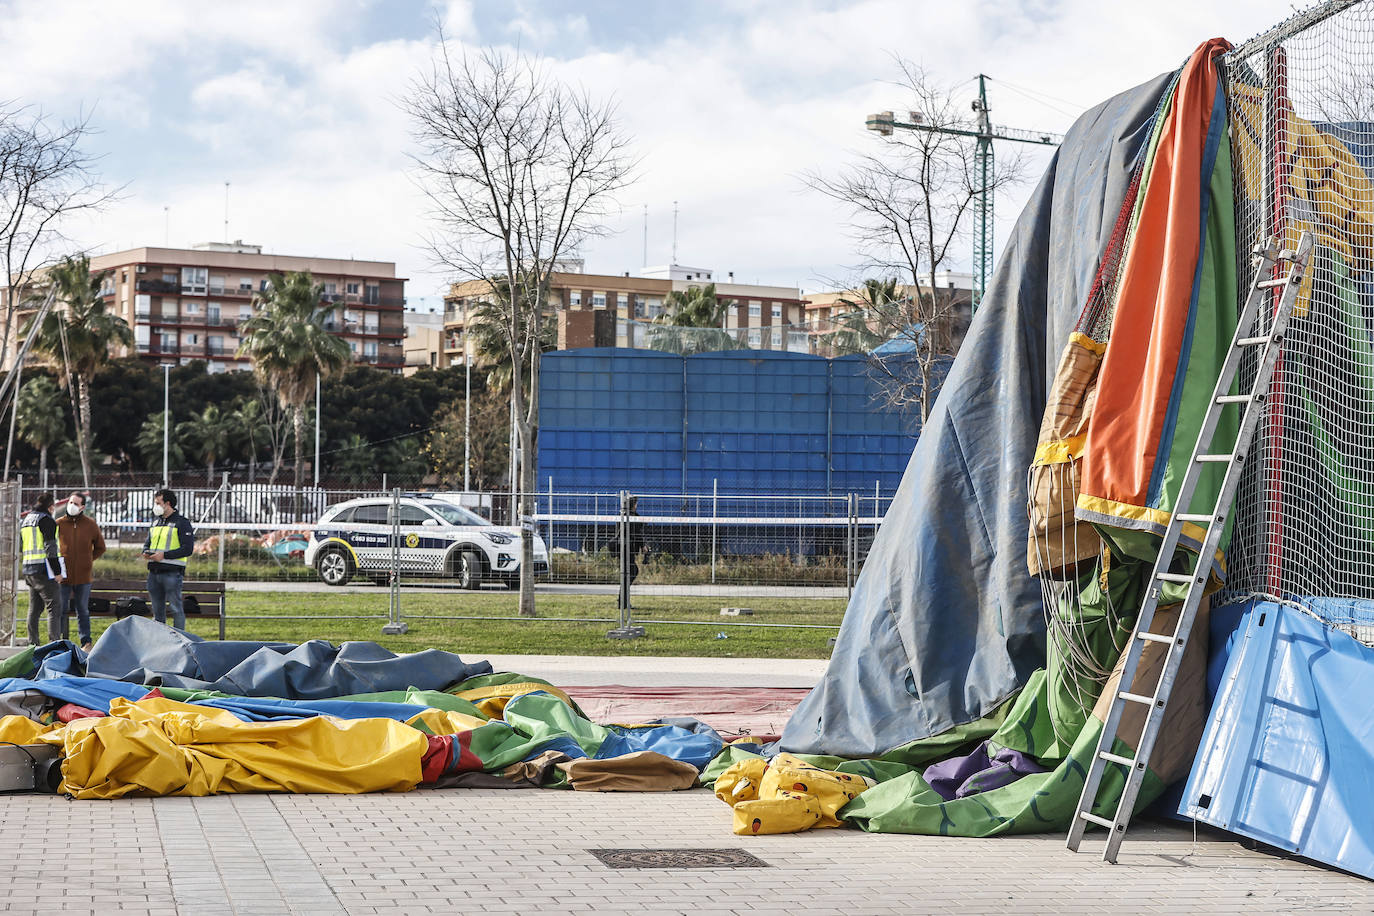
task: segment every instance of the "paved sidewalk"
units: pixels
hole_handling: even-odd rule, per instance
[[[843,828],[772,837],[734,837],[728,809],[705,790],[658,795],[592,794],[547,790],[423,790],[396,796],[256,796],[80,802],[49,796],[12,796],[0,804],[0,831],[14,840],[0,912],[53,912],[205,914],[625,913],[742,914],[1096,913],[1367,912],[1374,910],[1374,883],[1246,850],[1234,842],[1205,835],[1195,841],[1186,827],[1143,824],[1127,839],[1119,866],[1104,865],[1094,853],[1069,854],[1058,835],[980,840],[874,835]],[[744,848],[768,863],[766,868],[623,870],[603,866],[588,849],[663,848]]]
[[[1117,867],[1102,864],[1095,836],[1078,856],[1066,852],[1060,835],[979,840],[868,834],[846,828],[772,837],[734,837],[729,809],[706,790],[659,794],[596,794],[565,791],[466,789],[358,796],[235,796],[76,802],[53,796],[0,796],[0,830],[10,852],[0,913],[284,914],[550,913],[753,914],[1090,913],[1374,912],[1374,882],[1251,851],[1218,834],[1193,835],[1187,826],[1146,822],[1133,827]],[[497,670],[514,670],[566,684],[810,686],[824,670],[824,661],[628,657],[498,656],[491,659]],[[767,868],[618,870],[603,865],[588,850],[608,848],[745,849],[767,862]]]

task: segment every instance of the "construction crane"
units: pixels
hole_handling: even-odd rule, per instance
[[[972,307],[975,311],[986,289],[992,270],[994,239],[994,191],[992,187],[994,163],[993,140],[1056,146],[1063,142],[1063,135],[1042,131],[1031,131],[995,126],[991,123],[986,91],[986,75],[978,74],[979,97],[971,104],[976,117],[972,123],[941,126],[926,124],[920,112],[909,112],[910,122],[896,121],[892,110],[870,115],[866,121],[867,129],[889,137],[895,129],[913,130],[975,138],[975,171],[981,183],[974,212],[975,219],[972,269],[973,277]]]

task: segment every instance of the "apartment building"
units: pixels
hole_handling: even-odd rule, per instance
[[[444,315],[437,306],[423,309],[407,309],[404,314],[404,347],[405,367],[402,374],[410,376],[422,368],[442,368],[449,364],[442,345],[444,325]]]
[[[833,331],[855,310],[854,303],[863,301],[862,290],[851,289],[809,294],[805,298],[803,321],[813,340],[813,351],[821,355],[830,355],[824,342],[825,336]],[[943,271],[936,274],[936,288],[939,301],[950,308],[948,325],[939,344],[941,349],[951,354],[957,353],[970,324],[972,315],[972,274]],[[919,287],[907,284],[898,286],[899,295],[907,297],[913,296]],[[920,285],[920,295],[929,297],[930,293],[928,285]],[[880,334],[892,330],[875,326],[871,329]]]
[[[264,254],[258,245],[238,243],[207,243],[187,249],[144,247],[91,257],[92,271],[110,271],[101,292],[108,298],[111,311],[126,320],[135,333],[135,353],[155,363],[205,361],[211,373],[251,369],[247,359],[238,355],[240,324],[252,315],[254,294],[266,291],[270,273],[307,270],[323,288],[323,300],[338,305],[326,326],[347,341],[356,361],[399,373],[404,368],[404,279],[397,277],[393,262]]]
[[[570,348],[596,345],[643,346],[646,336],[635,331],[664,313],[669,292],[714,283],[718,301],[734,303],[725,316],[724,328],[737,331],[741,342],[756,349],[783,349],[802,327],[805,303],[798,288],[736,283],[732,272],[720,279],[712,269],[671,265],[645,268],[639,276],[587,274],[573,269],[553,273],[549,298],[555,311],[603,311],[614,317],[614,331],[609,322],[573,321],[567,326],[585,330],[565,334],[560,347]],[[490,284],[472,281],[454,285],[445,301],[444,352],[449,361],[461,364],[470,307],[490,294]]]

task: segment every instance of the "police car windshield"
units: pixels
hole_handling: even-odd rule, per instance
[[[484,526],[490,524],[485,519],[466,509],[453,504],[437,501],[430,501],[423,503],[427,508],[444,519],[449,524],[462,526],[475,525]]]

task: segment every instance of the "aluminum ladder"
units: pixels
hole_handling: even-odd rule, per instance
[[[1143,604],[1126,651],[1126,659],[1067,838],[1068,849],[1077,851],[1089,823],[1109,830],[1102,859],[1115,864],[1140,789],[1211,568],[1239,482],[1246,455],[1261,416],[1286,327],[1314,246],[1310,233],[1302,233],[1296,250],[1280,249],[1275,238],[1252,251],[1257,268],[1180,488],[1175,510],[1166,529]],[[1133,758],[1112,752],[1127,702],[1149,707],[1140,739]],[[1168,646],[1157,685],[1151,695],[1131,692],[1142,653],[1147,642]],[[1188,513],[1202,469],[1217,464],[1226,467],[1216,507],[1208,514]],[[1125,767],[1128,776],[1114,814],[1110,819],[1092,813],[1107,764]],[[1207,525],[1193,574],[1169,571],[1185,524]],[[1152,626],[1164,586],[1174,584],[1187,590],[1173,633],[1153,633]],[[1235,403],[1242,411],[1235,447],[1230,453],[1209,453],[1222,410]],[[1246,353],[1257,354],[1256,375],[1248,393],[1228,394]],[[1281,291],[1269,333],[1259,333],[1261,307],[1277,291]]]

